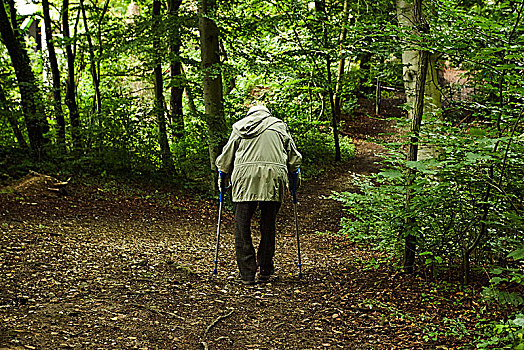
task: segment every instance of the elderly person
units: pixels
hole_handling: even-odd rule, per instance
[[[274,272],[274,265],[273,260],[275,249],[276,217],[282,202],[290,173],[298,172],[302,157],[298,151],[291,136],[287,125],[281,120],[271,115],[269,110],[264,106],[260,105],[250,108],[245,118],[235,123],[230,137],[221,154],[216,160],[216,165],[219,171],[230,175],[231,179],[235,221],[235,240],[236,258],[241,282],[247,285],[255,284],[256,269],[260,268],[258,279],[266,282]],[[250,222],[258,206],[260,210],[260,225],[261,239],[256,254],[252,243],[251,228]]]

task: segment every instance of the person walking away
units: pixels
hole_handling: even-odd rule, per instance
[[[266,106],[260,105],[250,108],[245,118],[235,123],[229,139],[215,163],[219,171],[230,175],[232,187],[232,199],[234,207],[235,229],[235,242],[236,258],[241,282],[248,285],[255,284],[256,269],[260,268],[258,277],[259,281],[267,281],[274,272],[274,264],[273,259],[275,251],[276,218],[289,182],[288,175],[299,171],[302,158],[291,136],[287,124],[272,115]],[[260,211],[260,227],[261,239],[256,253],[252,243],[251,228],[251,220],[258,207]],[[219,177],[219,187],[221,182]]]

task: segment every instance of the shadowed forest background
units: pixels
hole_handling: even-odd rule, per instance
[[[331,331],[317,325],[303,326],[316,334],[304,348],[457,348],[524,348],[524,235],[523,212],[524,1],[441,0],[353,1],[343,0],[293,1],[168,1],[46,0],[31,2],[0,0],[0,217],[2,266],[0,347],[11,349],[62,347],[57,337],[68,328],[66,347],[127,348],[185,348],[285,348],[286,340],[275,336],[257,345],[247,338],[265,329],[248,329],[239,339],[229,333],[236,325],[225,325],[223,334],[211,341],[208,334],[238,312],[245,298],[256,300],[241,315],[251,314],[267,303],[278,309],[292,308],[292,299],[307,300],[301,293],[316,293],[307,315],[293,314],[276,322],[282,326],[327,313]],[[250,106],[261,103],[287,123],[303,158],[303,225],[313,261],[304,285],[285,275],[270,287],[259,287],[252,298],[229,280],[212,282],[205,278],[203,260],[211,262],[212,226],[216,218],[216,170],[213,165],[228,137],[233,123],[242,118]],[[148,313],[150,332],[140,344],[140,336],[118,337],[124,326],[102,334],[90,346],[80,325],[54,320],[61,311],[73,318],[88,314],[87,298],[114,301],[128,282],[108,281],[111,296],[107,296],[100,276],[127,274],[126,265],[139,271],[133,282],[161,283],[162,274],[140,274],[143,266],[161,267],[181,293],[176,302],[167,297],[173,290],[139,289],[132,301],[100,309],[113,312],[112,320],[119,323],[138,310]],[[93,254],[76,273],[95,263],[99,245],[116,251],[124,270],[110,270],[76,283],[69,310],[50,309],[63,302],[58,291],[36,298],[34,280],[49,281],[71,267],[60,259],[50,266],[36,260],[58,255],[51,244],[55,239],[65,247],[84,244]],[[204,333],[169,331],[167,323],[184,330],[183,319],[191,319],[192,288],[203,294],[223,293],[235,301],[230,313],[198,310],[192,324],[208,325]],[[55,336],[38,341],[38,332],[23,322],[44,304]],[[292,238],[282,249],[283,266],[293,266]],[[287,347],[300,349],[301,335],[288,328],[293,337]],[[144,249],[172,256],[155,263]],[[379,326],[382,341],[363,337]],[[82,253],[63,248],[64,261]],[[203,244],[191,254],[186,254],[193,241]],[[339,299],[328,307],[317,306],[331,297]],[[447,318],[445,310],[459,309],[461,314]],[[272,293],[283,300],[280,306],[270,302]],[[438,310],[433,314],[422,314],[424,305]],[[64,289],[69,282],[52,283],[52,288]],[[233,257],[222,267],[231,274]],[[264,314],[263,321],[276,323],[272,314]],[[140,297],[161,293],[144,304]],[[105,217],[104,210],[114,210],[114,218]],[[168,244],[171,230],[177,231],[175,240]],[[96,280],[101,289],[88,289]],[[364,297],[367,291],[382,297]],[[405,330],[414,326],[416,336]],[[356,325],[364,319],[374,323]],[[333,262],[320,261],[330,255]],[[280,224],[290,226],[288,217]]]

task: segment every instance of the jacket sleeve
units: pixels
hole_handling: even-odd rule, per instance
[[[298,150],[290,134],[288,129],[288,133],[289,139],[287,143],[286,152],[287,150],[287,164],[288,172],[293,172],[297,171],[300,167],[302,160],[302,156]]]
[[[217,166],[218,170],[228,174],[232,174],[231,173],[233,169],[234,161],[235,154],[238,147],[238,142],[239,138],[233,131],[227,143],[224,147],[221,154],[216,158],[215,165]]]

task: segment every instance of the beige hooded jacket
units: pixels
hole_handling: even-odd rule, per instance
[[[272,116],[266,106],[255,106],[248,111],[247,116],[233,125],[233,130],[227,144],[224,147],[222,153],[216,160],[218,170],[231,175],[232,191],[233,202],[259,201],[282,201],[288,181],[288,172],[293,172],[298,170],[301,163],[302,157],[298,151],[287,126],[283,121]]]

